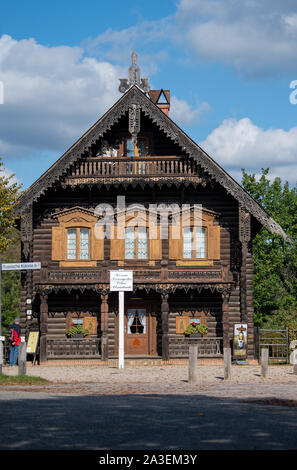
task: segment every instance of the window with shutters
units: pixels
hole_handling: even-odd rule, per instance
[[[190,210],[188,216],[183,218],[184,226],[177,226],[171,225],[169,228],[169,259],[175,259],[177,265],[212,265],[215,260],[220,260],[220,227],[217,223],[216,218],[216,214],[211,211],[203,210],[200,217],[196,220],[194,220],[193,214]]]
[[[92,212],[82,208],[78,207],[60,212],[53,217],[59,224],[52,227],[52,261],[58,261],[61,267],[80,267],[97,266],[97,260],[104,260],[104,240],[101,233],[102,228],[96,226],[98,219]]]
[[[135,224],[133,224],[134,217],[126,215],[124,220],[122,220],[120,225],[115,225],[114,237],[110,242],[110,259],[123,262],[128,261],[147,262],[162,259],[162,241],[160,238],[160,230],[158,226],[149,226],[149,214],[144,212],[138,214],[136,217]]]

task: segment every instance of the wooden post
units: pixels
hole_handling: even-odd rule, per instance
[[[169,309],[168,298],[168,294],[162,294],[161,312],[162,316],[162,357],[164,361],[168,361],[169,359],[169,350],[168,329],[168,323]]]
[[[18,375],[26,375],[26,365],[27,343],[25,342],[21,342],[19,346],[18,365]]]
[[[261,351],[261,376],[264,378],[266,378],[268,373],[268,348],[262,348]]]
[[[0,374],[2,374],[3,356],[3,343],[1,339],[0,341]]]
[[[118,328],[119,334],[118,357],[118,367],[122,369],[123,367],[124,369],[124,296],[125,292],[124,291],[120,291],[118,292],[119,302],[119,330]]]
[[[296,375],[297,375],[297,350],[296,348],[293,352],[293,374]]]
[[[196,383],[197,381],[197,361],[198,345],[190,345],[189,348],[189,362],[188,381],[190,383]]]
[[[44,362],[47,361],[47,335],[48,327],[47,323],[48,319],[48,296],[44,294],[41,295],[40,316],[40,362]]]
[[[223,334],[223,344],[224,348],[230,348],[229,324],[229,301],[230,293],[225,291],[222,295],[222,301],[223,299],[222,306],[222,318],[223,326],[222,324]]]
[[[227,380],[231,379],[231,348],[224,348],[224,379]]]
[[[102,294],[101,297],[101,360],[106,361],[108,360],[109,353],[108,350],[108,294]]]

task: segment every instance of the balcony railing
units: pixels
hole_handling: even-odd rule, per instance
[[[199,168],[196,162],[192,160],[181,159],[176,157],[123,157],[110,159],[102,158],[90,159],[80,163],[75,163],[69,175],[70,178],[101,177],[107,178],[122,177],[139,177],[176,176],[199,176]]]

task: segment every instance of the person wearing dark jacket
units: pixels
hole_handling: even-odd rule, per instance
[[[19,345],[21,341],[20,327],[18,318],[16,318],[13,323],[9,328],[9,337],[8,337],[10,344],[10,349],[9,362],[10,366],[14,366],[17,364],[19,348]]]

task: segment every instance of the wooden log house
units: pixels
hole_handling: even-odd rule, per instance
[[[41,261],[42,270],[22,272],[21,321],[22,332],[40,331],[40,361],[62,358],[117,358],[118,338],[118,311],[117,294],[109,291],[109,270],[114,269],[128,269],[134,271],[134,291],[125,295],[125,355],[133,357],[161,357],[165,360],[187,357],[190,340],[183,335],[183,328],[193,319],[208,326],[208,334],[200,340],[198,352],[201,357],[221,357],[223,346],[232,347],[234,323],[248,323],[248,358],[254,358],[252,239],[263,226],[287,240],[282,229],[239,184],[170,119],[170,90],[150,90],[148,79],[141,79],[134,52],[128,79],[121,79],[119,90],[123,93],[120,99],[20,197],[16,210],[22,242],[22,261]],[[162,204],[173,206],[177,212],[185,206],[189,224],[186,231],[181,229],[179,238],[173,238],[173,219],[169,217],[168,237],[161,238],[158,215],[155,239],[146,236],[150,227],[149,206],[158,207]],[[98,237],[98,207],[104,204],[114,209],[114,239]],[[89,330],[88,336],[76,340],[66,337],[66,331],[73,324],[81,324]],[[116,207],[120,195],[132,210],[124,212],[124,237],[118,236],[120,211]],[[140,206],[137,226],[128,226],[133,213],[133,205]],[[198,223],[193,216],[195,204],[202,208]],[[31,299],[32,318],[25,315],[28,308],[27,299]]]

